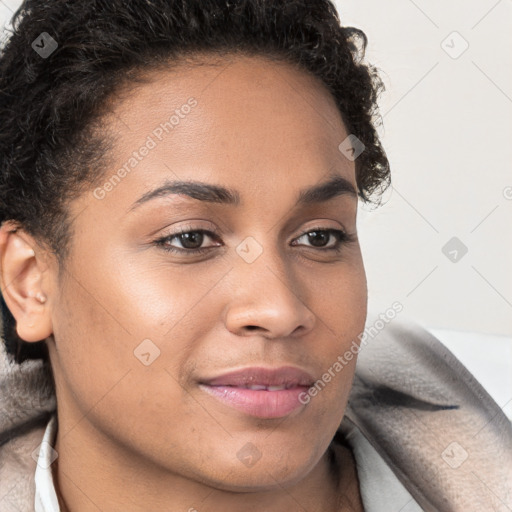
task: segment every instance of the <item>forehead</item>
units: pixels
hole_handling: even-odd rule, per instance
[[[116,96],[117,102],[108,121],[117,137],[113,150],[114,158],[111,173],[136,157],[136,166],[123,181],[122,188],[128,193],[136,181],[138,191],[151,188],[163,178],[192,179],[215,183],[228,183],[235,189],[250,190],[255,198],[263,180],[274,183],[277,191],[282,184],[300,189],[319,181],[336,171],[355,184],[354,164],[341,153],[338,146],[348,135],[333,97],[320,79],[287,63],[274,61],[266,57],[231,55],[215,58],[205,57],[148,72],[143,75],[145,82],[131,86]],[[139,150],[150,140],[152,148],[141,158]],[[265,186],[267,201],[269,192]]]
[[[309,111],[305,114],[315,113],[329,123],[340,122],[341,118],[333,97],[323,82],[318,77],[294,64],[269,56],[230,53],[223,55],[198,54],[193,56],[178,58],[167,66],[163,65],[140,72],[136,75],[142,79],[142,83],[127,82],[119,93],[123,95],[123,102],[116,102],[115,115],[124,117],[128,120],[133,119],[133,108],[142,106],[172,106],[173,96],[192,95],[216,102],[223,107],[227,106],[251,108],[259,100],[273,98],[285,107],[293,105]],[[209,109],[214,106],[210,102]]]
[[[123,101],[118,101],[114,110],[114,121],[120,122],[119,131],[128,136],[138,133],[150,133],[161,122],[166,120],[193,96],[199,102],[192,118],[200,117],[202,131],[196,122],[179,123],[195,130],[198,136],[209,130],[216,130],[216,139],[221,140],[229,135],[238,134],[238,142],[250,141],[276,129],[283,131],[279,143],[287,142],[287,136],[302,137],[300,144],[317,139],[330,139],[329,135],[333,135],[336,141],[345,130],[340,113],[331,94],[319,78],[288,63],[278,61],[262,56],[227,55],[222,57],[202,56],[182,61],[169,67],[147,72],[142,76],[147,83],[137,84],[128,84],[128,93],[120,95]],[[179,131],[186,131],[175,129],[173,136]]]

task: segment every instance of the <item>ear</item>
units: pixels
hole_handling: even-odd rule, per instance
[[[20,338],[28,342],[34,342],[44,340],[53,333],[50,310],[51,297],[48,293],[49,275],[49,268],[46,263],[44,251],[33,237],[20,228],[11,221],[6,221],[0,227],[0,278],[1,292],[6,304],[16,321],[16,329]]]

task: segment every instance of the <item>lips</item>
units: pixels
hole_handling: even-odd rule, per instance
[[[280,367],[281,368],[271,369],[260,367],[255,367],[247,368],[225,374],[218,377],[203,381],[202,383],[212,386],[231,386],[248,388],[258,386],[261,388],[278,387],[284,389],[299,386],[309,386],[314,382],[314,378],[308,373],[298,368],[290,366]]]
[[[298,368],[289,366],[273,369],[258,367],[246,368],[200,382],[200,388],[221,402],[246,414],[262,418],[276,418],[286,416],[299,407],[304,407],[304,403],[299,400],[300,395],[306,391],[314,382],[314,378],[307,372]]]

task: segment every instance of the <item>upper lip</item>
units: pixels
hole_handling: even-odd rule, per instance
[[[204,380],[200,383],[212,386],[232,386],[241,387],[254,385],[269,386],[284,386],[288,388],[299,386],[311,386],[315,379],[307,372],[294,366],[284,366],[277,368],[253,367],[248,367],[221,375],[210,379]]]

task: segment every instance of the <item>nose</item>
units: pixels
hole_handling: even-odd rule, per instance
[[[316,316],[305,301],[303,283],[299,283],[291,271],[285,269],[282,263],[275,263],[270,265],[270,260],[262,256],[249,265],[243,261],[238,263],[239,267],[231,272],[236,290],[233,297],[225,311],[224,319],[227,329],[231,332],[240,336],[247,336],[255,333],[266,338],[282,338],[303,335],[311,330],[315,326]]]

